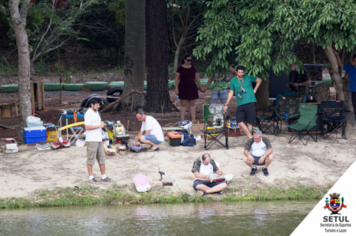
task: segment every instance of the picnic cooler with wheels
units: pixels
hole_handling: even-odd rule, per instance
[[[168,132],[167,135],[169,137],[170,141],[170,145],[173,146],[180,146],[181,144],[181,142],[182,134],[178,132]]]
[[[42,126],[43,127],[29,128],[24,128],[24,133],[25,143],[31,143],[46,142],[47,137],[46,128]]]

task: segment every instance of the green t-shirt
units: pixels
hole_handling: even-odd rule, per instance
[[[214,85],[213,90],[227,90],[228,88],[227,76],[225,75],[214,74]]]
[[[230,82],[230,90],[233,90],[236,97],[237,102],[238,106],[243,105],[249,103],[255,102],[257,101],[254,93],[253,88],[252,82],[256,82],[257,78],[257,77],[251,75],[247,75],[245,74],[243,78],[243,83],[241,79],[240,81],[240,85],[238,79],[236,76],[232,78],[232,80]],[[238,98],[237,93],[240,92],[241,88],[241,84],[242,86],[246,92],[242,92],[242,98]]]

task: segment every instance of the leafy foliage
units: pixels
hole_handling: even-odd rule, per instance
[[[87,47],[94,49],[117,48],[117,49],[124,46],[125,27],[125,6],[123,0],[107,0],[105,1],[99,1],[94,4],[89,10],[78,19],[78,24],[83,24],[84,21],[87,26],[82,27],[80,37],[89,39],[87,41],[83,41],[82,44]]]
[[[355,13],[356,7],[354,0],[335,1],[331,0],[265,0],[261,1],[237,0],[214,0],[206,3],[209,9],[205,16],[204,26],[199,29],[199,35],[196,39],[202,42],[195,50],[194,55],[199,59],[206,59],[208,55],[212,55],[211,64],[208,68],[209,72],[221,72],[226,71],[229,65],[228,58],[233,56],[238,63],[247,67],[247,72],[264,77],[268,76],[268,72],[271,68],[276,73],[283,71],[287,72],[291,63],[296,61],[301,69],[303,64],[292,51],[295,40],[304,38],[311,42],[315,42],[317,46],[327,47],[334,44],[336,49],[346,47],[348,51],[355,49],[356,45],[355,35],[356,25]]]

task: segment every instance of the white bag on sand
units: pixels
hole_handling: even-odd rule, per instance
[[[76,147],[84,147],[85,145],[85,140],[77,139],[76,143]]]
[[[30,116],[28,116],[26,120],[28,124],[29,123],[34,123],[39,122],[42,120],[38,117]]]

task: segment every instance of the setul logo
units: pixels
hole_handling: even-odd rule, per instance
[[[328,197],[326,197],[326,201],[325,199],[326,205],[325,204],[324,209],[328,208],[331,212],[330,216],[331,215],[336,215],[334,214],[341,215],[340,213],[337,213],[343,209],[341,208],[346,208],[346,205],[342,204],[344,203],[344,197],[341,198],[341,204],[340,201],[340,194],[334,193],[329,195],[330,197],[330,203],[329,205]]]
[[[327,196],[325,200],[326,204],[323,209],[327,209],[332,213],[328,216],[324,216],[323,218],[323,222],[319,225],[324,228],[325,232],[330,233],[345,233],[347,232],[347,228],[350,228],[352,224],[350,222],[347,216],[341,215],[339,212],[344,208],[346,208],[346,205],[344,205],[344,197],[340,198],[340,194],[334,193],[329,195],[330,197],[330,204]]]

